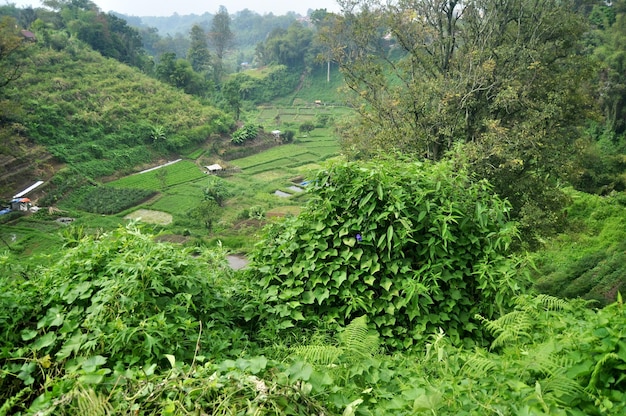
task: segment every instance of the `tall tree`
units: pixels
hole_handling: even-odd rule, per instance
[[[599,85],[600,83],[599,100],[604,114],[607,131],[619,134],[626,132],[626,1],[622,0],[616,2],[610,6],[606,5],[595,6],[590,16],[590,20],[595,26],[598,39],[598,45],[594,51],[594,55],[600,64]]]
[[[223,86],[222,91],[222,95],[228,107],[232,112],[234,116],[235,120],[239,120],[241,112],[241,82],[240,73],[228,80]]]
[[[24,39],[20,34],[17,28],[15,18],[4,16],[0,18],[0,90],[21,76],[21,65],[18,58],[20,53],[24,48]]]
[[[215,61],[215,72],[216,80],[219,80],[223,74],[223,60],[225,53],[234,45],[234,34],[231,30],[231,19],[225,6],[220,6],[218,12],[213,18],[208,36],[211,43],[214,49],[216,58]]]
[[[318,32],[328,30],[328,26],[332,25],[334,14],[328,13],[326,9],[316,9],[310,13],[310,19],[316,28]],[[319,37],[314,37],[314,48],[320,49],[318,59],[322,60],[326,62],[327,70],[327,83],[331,82],[330,81],[331,53],[327,46],[319,42]]]
[[[182,89],[189,94],[200,95],[206,92],[206,84],[201,75],[194,72],[189,61],[182,59],[177,59],[175,53],[170,52],[162,54],[160,61],[155,68],[157,78],[175,87]]]
[[[264,45],[257,47],[257,58],[264,64],[276,63],[290,67],[301,67],[305,66],[313,36],[312,31],[296,21],[290,25],[288,29],[284,29],[276,28],[268,35]]]
[[[208,47],[208,43],[207,36],[202,27],[196,24],[191,28],[190,35],[191,41],[189,50],[187,54],[187,58],[191,64],[192,68],[197,72],[204,72],[210,70],[211,60],[211,56]]]
[[[574,157],[573,144],[584,116],[586,101],[583,80],[590,75],[577,43],[586,28],[569,3],[555,0],[478,0],[462,1],[401,0],[394,2],[367,0],[339,0],[345,15],[337,19],[333,31],[324,35],[326,42],[344,74],[348,88],[355,92],[356,107],[360,112],[361,129],[351,135],[367,142],[360,149],[397,147],[429,159],[439,160],[458,144],[464,147],[461,153],[476,173],[493,181],[501,194],[512,199],[516,217],[537,215],[538,205],[546,207],[560,197],[546,194],[546,200],[537,205],[536,191],[554,188],[544,178],[557,179]],[[531,232],[533,225],[531,220],[525,229]],[[551,217],[547,222],[556,223],[558,219]]]
[[[24,38],[17,29],[16,21],[13,17],[7,16],[0,16],[0,137],[0,146],[4,147],[4,142],[5,135],[1,133],[2,127],[15,117],[15,113],[19,111],[19,107],[12,100],[6,100],[4,89],[21,76],[25,60],[22,59],[27,47]]]

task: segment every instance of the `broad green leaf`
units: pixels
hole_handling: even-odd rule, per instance
[[[35,381],[31,374],[37,370],[37,363],[33,361],[24,363],[21,367],[16,377],[24,381],[24,385],[32,385]]]
[[[301,311],[297,310],[293,310],[290,315],[292,319],[296,320],[297,321],[304,321],[305,319]]]
[[[320,306],[324,300],[329,298],[330,294],[329,290],[325,288],[319,287],[314,291],[315,298]]]
[[[86,384],[99,384],[103,381],[106,374],[110,373],[111,370],[104,368],[96,371],[92,372],[82,375],[78,378],[79,383]]]
[[[176,362],[176,358],[174,355],[168,354],[164,354],[165,358],[167,359],[170,364],[171,367],[174,368],[175,368]]]
[[[65,342],[62,347],[55,355],[58,360],[61,360],[68,357],[73,354],[77,354],[85,339],[86,339],[86,335],[79,332],[68,339]]]
[[[57,307],[53,307],[48,310],[44,318],[40,319],[37,324],[38,329],[44,328],[48,328],[52,326],[59,326],[63,324],[64,316],[65,315],[61,312],[61,308]]]
[[[57,337],[55,332],[49,332],[36,340],[34,344],[30,347],[36,351],[49,346],[55,343]]]
[[[394,234],[394,229],[393,225],[389,225],[388,229],[387,230],[387,245],[388,249],[392,249],[392,242]]]
[[[443,399],[441,393],[435,391],[431,391],[415,399],[413,405],[413,411],[418,412],[431,412],[436,415],[436,410],[442,405]]]
[[[307,363],[299,361],[296,361],[285,371],[291,381],[294,382],[300,380],[308,381],[311,376],[313,372],[313,367]]]
[[[390,287],[392,286],[393,282],[391,279],[385,278],[381,281],[380,285],[387,291],[389,291]]]
[[[350,247],[354,247],[354,246],[356,243],[356,238],[352,237],[346,237],[348,238],[343,238],[342,240],[344,244]]]
[[[355,416],[358,408],[363,402],[363,401],[364,400],[359,398],[348,404],[344,410],[344,411],[341,416]]]
[[[305,304],[310,304],[314,303],[315,299],[313,292],[309,291],[304,291],[301,297],[301,302]]]
[[[100,355],[96,355],[88,358],[82,362],[81,368],[87,373],[94,372],[97,368],[98,367],[103,365],[107,363],[107,358],[104,357]]]
[[[259,357],[254,357],[249,359],[249,371],[253,374],[257,374],[266,369],[268,361],[266,357],[262,356],[257,356]]]
[[[336,282],[336,287],[340,286],[346,279],[347,281],[347,273],[346,269],[342,269],[333,273],[332,278],[333,281]]]
[[[23,341],[27,341],[32,339],[36,337],[38,333],[36,330],[26,330],[26,329],[21,332],[21,337]]]
[[[326,228],[326,224],[320,221],[321,222],[316,223],[314,227],[313,228],[316,232],[320,232],[321,231],[325,228]]]
[[[425,395],[427,391],[423,388],[412,387],[412,388],[402,391],[402,396],[407,399],[410,400],[415,400]]]
[[[373,197],[374,193],[375,192],[371,191],[368,193],[363,197],[362,198],[359,203],[359,208],[361,208],[365,206],[370,200]]]

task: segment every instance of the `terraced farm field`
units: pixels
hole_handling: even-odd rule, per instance
[[[193,161],[183,160],[182,161],[154,170],[148,172],[131,175],[108,183],[107,185],[119,188],[128,188],[154,190],[160,190],[200,179],[207,176]]]
[[[285,145],[273,148],[261,153],[233,161],[232,164],[241,168],[244,173],[255,174],[285,168],[297,168],[304,165],[308,165],[317,163],[339,154],[340,149],[337,139],[324,137],[311,137],[303,139],[298,139],[298,143]]]

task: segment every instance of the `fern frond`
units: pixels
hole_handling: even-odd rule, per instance
[[[478,379],[483,376],[491,372],[498,367],[494,359],[476,355],[477,356],[470,357],[465,363],[462,370],[464,373],[474,378],[474,379]]]
[[[623,361],[616,353],[611,352],[604,355],[596,364],[592,373],[589,384],[587,387],[588,389],[593,390],[598,382],[601,374],[602,374],[602,370],[606,363],[612,360]]]
[[[107,397],[99,394],[90,388],[86,389],[82,387],[78,387],[73,393],[74,414],[79,414],[82,416],[104,416],[113,414],[113,409]]]
[[[543,380],[542,383],[544,396],[550,394],[554,399],[556,401],[561,404],[569,404],[572,397],[586,394],[583,387],[575,381],[564,375],[555,375]]]
[[[519,342],[520,338],[527,339],[531,338],[530,331],[535,321],[534,316],[526,311],[515,310],[495,320],[483,320],[486,329],[491,333],[497,337],[492,343],[491,348],[497,348],[515,342]]]
[[[307,345],[293,348],[293,355],[298,357],[311,364],[328,365],[335,364],[343,353],[343,349],[335,346],[327,345]]]
[[[545,294],[540,294],[535,296],[537,303],[542,306],[544,310],[551,311],[561,311],[570,309],[570,305],[566,300]]]
[[[362,316],[352,320],[350,324],[339,334],[340,345],[344,352],[350,356],[371,356],[377,353],[379,348],[379,335],[370,331],[367,325],[367,316]]]

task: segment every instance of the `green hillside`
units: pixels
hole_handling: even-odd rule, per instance
[[[25,138],[32,144],[43,146],[55,159],[48,162],[66,165],[65,178],[83,177],[97,179],[107,176],[124,174],[143,164],[148,164],[193,145],[197,146],[229,131],[233,123],[232,118],[219,109],[203,104],[197,99],[162,83],[112,59],[105,58],[77,41],[70,39],[62,50],[54,50],[42,44],[30,46],[22,75],[5,90],[5,96],[16,108],[10,127],[14,136]],[[12,180],[8,179],[4,185],[4,196],[10,196]],[[45,157],[34,154],[29,157],[36,160]],[[36,172],[29,172],[28,177],[37,177]]]
[[[626,312],[622,294],[626,289],[626,143],[622,47],[626,38],[626,0],[584,11],[557,0],[498,2],[392,2],[355,0],[353,12],[337,15],[315,10],[310,29],[298,24],[274,32],[254,51],[259,61],[235,73],[201,41],[206,33],[196,29],[194,60],[166,51],[162,61],[130,46],[140,38],[117,17],[103,13],[89,0],[45,1],[47,8],[20,12],[7,4],[15,20],[0,18],[0,195],[6,200],[38,178],[46,182],[31,195],[39,211],[17,198],[0,216],[0,415],[321,415],[334,416],[421,415],[592,416],[626,414]],[[334,56],[329,80],[320,56]]]

